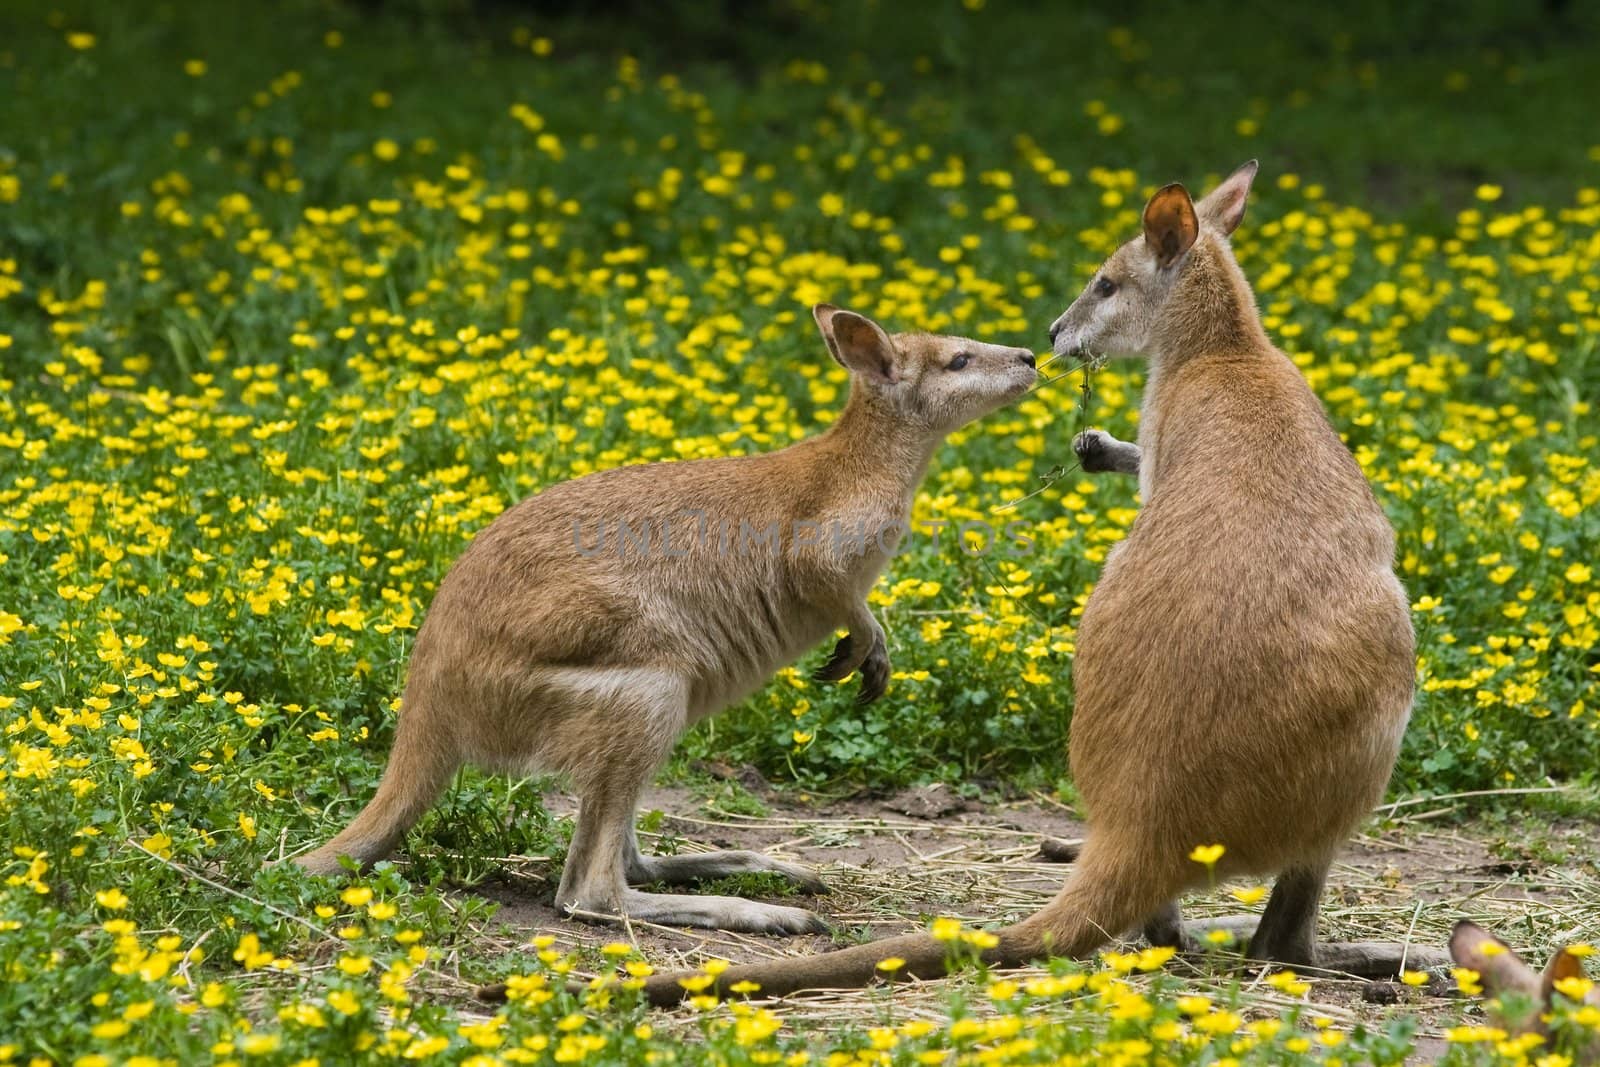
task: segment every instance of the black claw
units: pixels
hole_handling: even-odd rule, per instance
[[[890,666],[886,656],[876,653],[869,657],[862,667],[863,683],[856,702],[861,705],[869,704],[883,695],[886,690],[890,673]]]
[[[806,932],[817,934],[828,934],[832,932],[832,926],[824,919],[820,916],[813,914]]]
[[[839,639],[829,660],[812,673],[813,680],[836,682],[848,677],[852,670],[847,666],[851,658],[851,636],[847,634]]]

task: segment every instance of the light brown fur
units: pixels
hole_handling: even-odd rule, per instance
[[[1492,999],[1488,1006],[1491,1021],[1514,1036],[1533,1033],[1548,1039],[1552,1036],[1550,1018],[1558,984],[1571,980],[1583,994],[1577,999],[1579,1023],[1593,1033],[1575,1040],[1573,1050],[1576,1064],[1600,1064],[1600,985],[1586,982],[1580,957],[1565,949],[1558,950],[1542,973],[1534,971],[1502,941],[1470,921],[1461,921],[1454,928],[1450,942],[1451,955],[1458,964],[1478,973],[1484,990]]]
[[[1071,767],[1088,816],[1088,837],[1062,892],[1039,912],[998,932],[989,963],[1011,965],[1046,955],[1083,956],[1141,923],[1156,941],[1183,942],[1175,899],[1212,876],[1187,856],[1196,845],[1225,845],[1215,876],[1281,874],[1250,948],[1256,958],[1369,972],[1397,967],[1401,954],[1386,945],[1315,946],[1312,937],[1323,880],[1335,851],[1383,794],[1409,713],[1415,671],[1407,598],[1392,571],[1393,534],[1364,477],[1293,364],[1268,341],[1226,238],[1242,215],[1253,163],[1195,208],[1180,185],[1161,190],[1146,213],[1146,233],[1120,249],[1051,330],[1057,354],[1100,352],[1147,355],[1150,369],[1137,445],[1090,437],[1086,468],[1137,471],[1145,500],[1129,535],[1112,553],[1082,617],[1074,666],[1075,705],[1070,738]],[[899,973],[927,977],[945,973],[946,947],[918,934],[804,959],[726,970],[717,986],[752,980],[768,993],[866,984],[885,956],[907,960]],[[674,975],[647,984],[651,1001],[668,1004],[682,996]],[[1412,966],[1443,961],[1412,949]]]
[[[829,431],[777,452],[746,457],[622,467],[553,486],[511,508],[480,534],[443,580],[416,641],[389,766],[371,803],[330,843],[294,861],[314,873],[337,873],[345,856],[364,867],[389,853],[465,762],[513,774],[553,772],[571,777],[581,808],[556,903],[571,914],[767,932],[796,932],[823,926],[807,911],[721,897],[647,894],[628,887],[652,881],[680,882],[753,870],[774,871],[818,892],[823,885],[806,869],[749,852],[647,858],[638,847],[632,823],[637,797],[687,727],[752,693],[781,668],[842,627],[850,630],[821,674],[835,681],[862,670],[867,700],[881,694],[890,670],[884,635],[864,603],[894,544],[834,538],[831,523],[878,532],[908,521],[912,498],[935,449],[950,431],[1021,395],[1034,381],[1032,352],[916,333],[890,337],[866,318],[823,304],[814,313],[830,352],[853,373],[849,403]],[[632,531],[652,530],[651,548],[639,542],[598,545],[624,521]],[[780,536],[770,549],[758,539],[774,523]]]

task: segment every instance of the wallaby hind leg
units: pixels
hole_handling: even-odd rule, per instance
[[[812,871],[801,865],[784,861],[753,851],[731,850],[669,856],[647,856],[640,850],[636,833],[629,833],[626,863],[626,881],[633,886],[655,883],[682,885],[728,876],[751,873],[770,873],[780,876],[808,893],[825,894],[829,892],[827,885]]]
[[[669,926],[685,926],[767,934],[791,934],[825,931],[827,925],[815,914],[796,908],[764,904],[735,897],[645,893],[627,886],[627,865],[631,839],[631,823],[640,779],[622,774],[590,787],[581,798],[577,824],[558,893],[557,908],[584,921],[613,922],[629,919]]]
[[[1399,942],[1332,942],[1317,944],[1316,923],[1329,865],[1324,863],[1314,867],[1291,868],[1280,873],[1249,949],[1250,958],[1296,967],[1311,968],[1369,978],[1392,978],[1404,970],[1429,970],[1449,964],[1447,951]]]
[[[1255,934],[1249,945],[1249,955],[1254,959],[1304,967],[1317,965],[1316,924],[1329,865],[1324,863],[1313,867],[1291,868],[1281,872],[1275,883]]]
[[[556,900],[558,909],[579,919],[602,922],[629,919],[673,926],[687,926],[757,933],[790,934],[826,930],[821,918],[802,909],[764,904],[735,897],[645,893],[629,886],[630,876],[650,873],[651,862],[639,853],[633,821],[638,793],[669,753],[687,717],[684,693],[667,678],[654,679],[647,685],[603,673],[573,683],[574,696],[595,707],[591,737],[599,740],[584,747],[584,761],[573,769],[580,800],[577,821]],[[678,865],[677,873],[693,870],[692,865]]]

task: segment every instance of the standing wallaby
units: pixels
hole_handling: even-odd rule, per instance
[[[1372,974],[1401,966],[1400,945],[1315,945],[1319,897],[1334,853],[1384,792],[1409,714],[1414,682],[1413,636],[1406,597],[1392,570],[1393,533],[1370,488],[1293,363],[1270,343],[1227,239],[1241,221],[1256,164],[1241,168],[1197,205],[1180,184],[1162,188],[1145,208],[1143,234],[1118,249],[1049,331],[1059,355],[1145,355],[1149,365],[1137,446],[1090,434],[1075,443],[1087,469],[1138,472],[1144,504],[1126,539],[1112,551],[1081,619],[1073,670],[1076,698],[1070,733],[1071,769],[1088,818],[1087,840],[1061,893],[1036,914],[998,931],[988,962],[1010,966],[1047,955],[1082,956],[1136,926],[1162,944],[1184,941],[1175,900],[1212,877],[1280,874],[1249,949],[1259,959]],[[887,956],[905,960],[897,974],[931,977],[946,970],[947,946],[923,933],[830,953],[723,971],[716,986],[755,981],[765,993],[866,984]],[[646,984],[651,1001],[669,1004],[684,995],[673,975]],[[1224,845],[1213,871],[1188,858],[1196,845]],[[1443,963],[1443,954],[1411,952],[1412,965]]]
[[[1534,971],[1501,940],[1468,920],[1457,923],[1450,940],[1450,952],[1456,963],[1478,973],[1485,991],[1494,999],[1489,1006],[1490,1019],[1514,1035],[1536,1033],[1548,1039],[1552,1034],[1549,1020],[1555,993],[1561,993],[1578,1004],[1574,1020],[1594,1033],[1574,1042],[1577,1064],[1600,1064],[1600,985],[1584,977],[1581,958],[1564,948],[1554,955],[1542,974]]]
[[[515,506],[481,532],[444,579],[416,638],[391,757],[375,797],[341,834],[296,862],[313,873],[336,873],[342,856],[366,866],[388,854],[464,763],[515,774],[554,772],[571,776],[581,806],[556,901],[558,909],[585,918],[627,917],[658,923],[780,934],[822,929],[821,919],[807,911],[727,897],[649,894],[628,887],[652,882],[681,883],[744,872],[771,871],[816,892],[825,888],[809,870],[747,851],[652,858],[641,853],[633,824],[637,797],[687,727],[745,697],[829,634],[848,628],[818,677],[838,681],[860,670],[863,702],[882,694],[891,672],[884,634],[864,600],[908,527],[913,496],[935,449],[950,432],[1024,394],[1035,381],[1035,356],[1026,350],[921,334],[890,335],[860,314],[821,304],[812,311],[830,353],[852,375],[848,404],[828,432],[767,455],[621,467],[553,486]]]

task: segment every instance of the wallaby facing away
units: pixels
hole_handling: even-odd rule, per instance
[[[1490,1018],[1513,1035],[1536,1033],[1547,1038],[1552,1034],[1547,1018],[1552,1008],[1553,994],[1560,992],[1584,1006],[1578,1009],[1579,1021],[1594,1034],[1578,1042],[1574,1050],[1579,1064],[1600,1064],[1600,986],[1584,977],[1581,958],[1564,948],[1555,954],[1542,974],[1535,972],[1502,941],[1470,921],[1461,921],[1453,929],[1449,951],[1456,962],[1479,973],[1485,991],[1496,1000],[1489,1005]]]
[[[585,918],[626,917],[659,923],[781,934],[821,929],[821,920],[808,911],[723,897],[642,893],[629,885],[684,882],[748,871],[774,871],[813,891],[824,887],[807,869],[746,851],[652,858],[641,853],[633,825],[637,797],[687,727],[741,699],[837,629],[849,629],[818,676],[835,681],[861,670],[864,701],[882,694],[890,672],[885,636],[864,600],[908,526],[912,498],[933,453],[948,433],[1026,393],[1036,378],[1032,351],[922,334],[890,335],[860,314],[821,304],[812,311],[831,355],[852,374],[848,405],[826,433],[766,455],[621,467],[553,486],[507,510],[477,537],[443,580],[416,639],[390,761],[375,797],[343,833],[295,862],[315,873],[336,873],[344,855],[365,866],[387,855],[464,762],[516,774],[555,772],[570,775],[581,802],[557,898],[559,909]]]
[[[1076,443],[1090,469],[1138,470],[1144,504],[1126,539],[1111,553],[1082,616],[1074,665],[1075,706],[1070,733],[1071,768],[1088,816],[1087,840],[1061,893],[1036,914],[998,931],[988,962],[1008,966],[1049,955],[1082,956],[1140,924],[1155,942],[1182,942],[1176,898],[1211,875],[1188,857],[1196,845],[1224,844],[1216,877],[1281,873],[1249,948],[1255,958],[1365,973],[1392,970],[1402,962],[1398,945],[1316,946],[1313,935],[1321,890],[1335,850],[1382,796],[1409,714],[1414,682],[1413,638],[1407,600],[1392,570],[1393,533],[1363,476],[1295,366],[1269,342],[1227,239],[1241,220],[1256,164],[1250,162],[1197,205],[1178,184],[1160,190],[1144,210],[1144,233],[1118,250],[1049,331],[1057,354],[1144,354],[1150,362],[1137,446],[1093,438]],[[834,952],[723,971],[716,986],[755,981],[766,994],[865,985],[883,958],[903,958],[900,974],[929,977],[945,972],[947,946],[923,933]],[[646,983],[652,1002],[669,1004],[683,995],[673,974]],[[1411,950],[1412,967],[1443,963],[1444,955]]]

